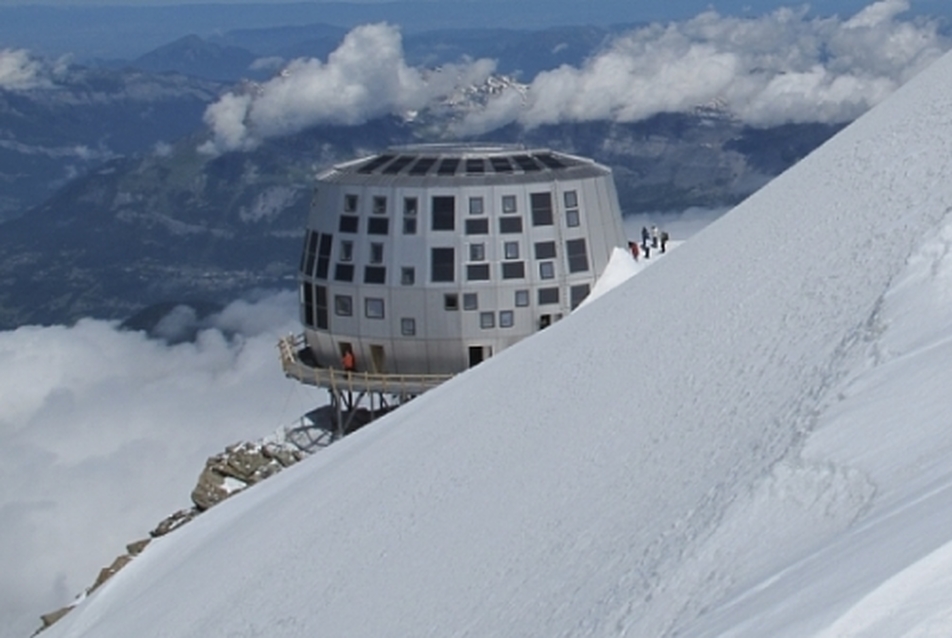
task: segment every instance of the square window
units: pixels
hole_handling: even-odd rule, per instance
[[[542,288],[538,290],[538,302],[540,305],[551,304],[559,304],[559,287],[554,287],[552,288]]]
[[[504,262],[502,265],[502,269],[503,279],[525,279],[525,262],[521,261],[516,261],[514,262]]]
[[[514,312],[511,310],[507,310],[499,312],[499,326],[502,328],[508,328],[513,327],[514,323]]]
[[[506,195],[502,197],[502,213],[513,213],[517,212],[517,203],[515,195]]]
[[[579,210],[567,210],[566,213],[566,225],[569,227],[578,227],[580,224]]]
[[[525,307],[529,305],[529,291],[524,289],[522,290],[515,290],[515,305],[518,307]]]
[[[468,235],[484,235],[489,234],[489,220],[486,218],[480,218],[476,219],[465,219],[465,233]]]
[[[386,284],[386,268],[381,266],[365,266],[364,277],[364,283],[369,284]]]
[[[387,235],[389,232],[389,218],[383,217],[377,217],[368,219],[368,234],[381,235]]]
[[[346,194],[344,200],[344,212],[351,213],[357,212],[358,204],[358,196],[354,194]]]
[[[340,248],[340,253],[339,260],[343,262],[351,262],[353,259],[353,242],[347,240],[341,241]]]
[[[574,190],[572,191],[566,191],[563,196],[565,208],[578,208],[578,203],[577,194]]]
[[[555,275],[554,270],[554,262],[551,261],[539,262],[539,275],[541,279],[553,279]]]
[[[404,336],[414,336],[416,333],[416,326],[414,318],[401,318],[401,334]]]
[[[463,310],[478,310],[478,297],[477,293],[463,293]]]
[[[352,297],[348,295],[335,295],[335,315],[348,317],[353,315]]]
[[[535,252],[535,259],[538,260],[555,258],[556,254],[556,245],[554,241],[548,241],[544,242],[538,242],[534,244]]]
[[[455,293],[449,293],[444,295],[444,309],[448,311],[455,311],[459,309],[459,304],[458,295]]]
[[[373,196],[373,206],[372,210],[373,214],[381,215],[386,214],[387,204],[387,198],[384,196]]]
[[[339,232],[354,233],[358,233],[359,217],[348,215],[343,215],[340,217],[339,228]]]
[[[523,229],[522,224],[522,217],[501,217],[499,220],[499,228],[501,234],[521,234]]]
[[[483,198],[481,197],[469,197],[469,214],[474,215],[481,215],[484,213]]]
[[[339,281],[352,282],[354,274],[354,266],[349,264],[344,264],[338,263],[335,267],[335,273],[334,280]]]
[[[417,232],[417,221],[416,217],[404,217],[403,222],[403,234],[408,235],[415,235]]]
[[[469,244],[469,257],[470,261],[478,262],[485,261],[485,245],[482,243]]]
[[[372,319],[384,319],[384,300],[381,298],[365,298],[365,317]]]
[[[412,267],[403,267],[401,270],[401,285],[415,285],[415,269]]]
[[[404,210],[403,214],[406,216],[416,216],[418,209],[418,201],[416,197],[405,197],[404,200]]]
[[[371,243],[370,248],[370,263],[375,264],[379,264],[383,263],[384,255],[384,243]]]
[[[480,312],[480,327],[483,329],[491,329],[495,327],[495,313],[491,312]]]
[[[490,268],[489,264],[471,264],[466,267],[468,281],[486,281],[490,280]]]
[[[514,241],[512,242],[504,242],[504,251],[505,259],[519,259],[519,242]]]

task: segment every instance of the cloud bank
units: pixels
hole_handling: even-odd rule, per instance
[[[710,105],[724,107],[741,120],[757,127],[794,122],[846,122],[858,117],[952,47],[934,19],[902,19],[910,7],[908,0],[883,0],[871,4],[852,17],[810,17],[807,8],[784,8],[756,18],[723,16],[711,10],[686,21],[651,25],[619,35],[579,67],[565,66],[538,74],[528,85],[513,85],[489,99],[485,105],[473,107],[453,132],[462,136],[482,133],[515,122],[529,128],[547,124],[598,120],[635,121],[663,112],[679,112]],[[205,119],[214,137],[203,149],[212,152],[252,148],[264,138],[293,133],[316,124],[360,124],[374,117],[423,109],[461,87],[484,81],[495,65],[487,60],[468,62],[431,72],[407,66],[398,29],[381,24],[355,28],[326,62],[301,59],[291,62],[281,75],[251,90],[229,93],[207,109]]]
[[[99,570],[124,550],[125,544],[146,535],[161,519],[178,509],[190,506],[189,496],[207,457],[241,438],[257,439],[282,426],[289,426],[306,411],[326,402],[326,396],[282,377],[275,346],[279,335],[298,329],[296,294],[282,293],[253,302],[236,302],[204,323],[196,342],[169,346],[138,332],[122,332],[111,322],[84,319],[72,327],[23,327],[0,334],[0,508],[0,637],[28,636],[39,624],[39,615],[60,607],[92,582]],[[193,328],[194,316],[180,310],[171,313],[162,329],[173,332]]]
[[[7,90],[24,90],[50,86],[49,79],[45,77],[46,69],[41,61],[31,56],[25,49],[0,49],[0,89]]]
[[[397,28],[386,24],[358,26],[347,34],[339,48],[330,54],[326,63],[316,59],[298,59],[289,63],[277,77],[243,92],[230,92],[208,108],[204,119],[213,132],[213,140],[202,148],[206,153],[252,148],[265,138],[293,133],[318,124],[354,125],[390,113],[401,113],[422,108],[435,100],[446,96],[458,87],[482,82],[493,72],[495,65],[490,59],[463,63],[426,71],[408,66],[404,58],[401,35]]]

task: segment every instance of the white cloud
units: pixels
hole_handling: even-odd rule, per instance
[[[257,438],[279,427],[289,425],[309,409],[325,402],[325,396],[282,377],[275,347],[279,335],[298,329],[296,294],[282,293],[257,300],[236,302],[200,325],[183,310],[172,311],[163,328],[182,330],[193,324],[202,329],[196,342],[168,346],[141,333],[121,331],[111,322],[82,320],[73,327],[23,327],[0,335],[0,474],[0,636],[25,636],[39,625],[38,616],[65,604],[95,579],[98,570],[123,551],[126,543],[145,536],[166,514],[190,505],[189,496],[207,457],[241,438]]]
[[[529,127],[560,122],[593,120],[636,121],[663,112],[677,112],[712,103],[723,103],[741,120],[760,127],[790,122],[843,122],[856,118],[950,48],[950,42],[940,34],[936,21],[902,21],[898,17],[910,8],[907,0],[883,0],[870,5],[851,18],[809,18],[806,10],[781,9],[754,19],[719,15],[711,10],[685,22],[648,25],[620,36],[579,68],[565,66],[538,74],[524,95],[512,89],[490,102],[484,111],[470,115],[458,132],[474,134],[513,120]]]
[[[484,80],[494,69],[494,63],[486,60],[450,65],[428,72],[408,66],[404,59],[401,34],[397,28],[386,24],[358,26],[346,36],[340,47],[329,55],[326,63],[316,59],[298,59],[290,62],[278,76],[244,93],[228,93],[206,110],[205,120],[213,132],[213,141],[203,146],[202,151],[213,152],[252,148],[264,138],[292,133],[317,124],[355,125],[389,113],[402,113],[424,107],[435,99],[446,96],[456,88]]]
[[[43,64],[38,60],[32,57],[25,49],[0,49],[0,89],[13,90],[23,90],[50,86],[50,82],[45,76],[45,70]]]

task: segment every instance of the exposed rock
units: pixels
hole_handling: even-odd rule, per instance
[[[186,509],[180,510],[167,517],[154,529],[150,533],[151,538],[156,538],[164,535],[178,528],[188,522],[200,513],[196,508]]]
[[[145,548],[151,541],[151,538],[145,538],[131,543],[126,546],[127,552],[130,556],[134,557],[141,553]]]
[[[109,566],[102,569],[93,585],[87,591],[88,594],[94,591],[111,578],[130,562],[133,557],[128,554],[123,554],[116,558]]]

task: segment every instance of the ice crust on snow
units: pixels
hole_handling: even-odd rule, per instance
[[[947,56],[783,175],[662,260],[579,311],[250,491],[218,506],[177,534],[162,539],[49,632],[49,636],[444,636],[449,635],[918,636],[950,633],[949,543],[952,538],[950,387],[949,247],[952,230],[952,57]]]

